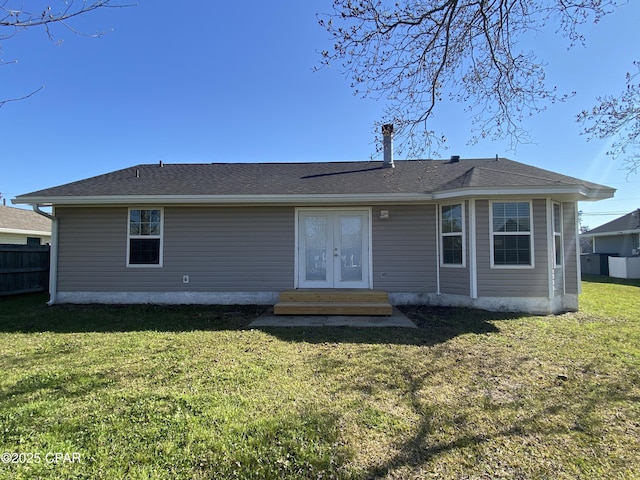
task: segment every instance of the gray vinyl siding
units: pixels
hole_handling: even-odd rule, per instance
[[[464,268],[457,268],[442,266],[440,273],[440,285],[441,293],[463,295],[470,296],[470,280],[468,267]]]
[[[564,250],[563,254],[564,268],[564,281],[565,293],[570,294],[577,294],[579,288],[578,284],[579,280],[578,276],[577,253],[576,249],[578,240],[576,233],[577,218],[576,217],[576,206],[574,202],[562,203],[563,221],[563,246]]]
[[[165,207],[164,212],[163,267],[126,267],[128,208],[59,208],[55,210],[60,222],[58,286],[59,291],[95,291],[99,292],[118,291],[218,291],[275,291],[293,287],[294,269],[294,209],[290,207]],[[191,278],[187,285],[182,282],[183,274]]]
[[[56,207],[55,212],[58,222],[58,291],[94,291],[109,290],[106,285],[112,286],[123,273],[126,259],[127,208],[72,208]]]
[[[619,256],[632,256],[632,250],[638,247],[638,234],[635,233],[631,234],[593,237],[595,247],[593,252],[596,253],[615,254]]]
[[[295,212],[293,207],[164,207],[163,267],[126,267],[128,209],[124,207],[112,208],[84,208],[58,207],[55,212],[60,221],[58,291],[132,292],[143,291],[217,291],[278,291],[294,287],[295,236],[294,232]],[[436,260],[435,205],[423,206],[395,206],[375,208],[372,220],[373,287],[398,292],[417,291],[435,292],[436,288]],[[379,219],[379,209],[390,210],[390,219]],[[182,275],[189,275],[190,283],[182,284]]]
[[[372,218],[373,287],[391,292],[436,292],[436,205],[421,205],[419,206],[390,206],[374,207]],[[389,218],[384,220],[380,219],[380,210],[389,210]]]
[[[465,237],[465,267],[441,266],[440,273],[440,293],[449,294],[470,296],[469,250],[469,206],[469,201],[459,202],[464,204],[465,220],[465,228],[463,234]]]
[[[294,288],[295,242],[295,207],[172,207],[164,207],[163,267],[126,267],[128,207],[56,207],[56,215],[59,219],[59,244],[58,290],[73,292],[243,292],[278,291]],[[437,289],[437,209],[435,205],[375,206],[372,211],[372,233],[373,287],[391,292],[435,293]],[[545,200],[533,200],[533,217],[535,268],[490,268],[489,200],[477,200],[476,206],[478,296],[483,297],[548,297],[548,237]],[[564,271],[568,293],[577,292],[577,270],[575,252],[575,212],[574,203],[564,203]],[[469,207],[465,210],[466,268],[440,267],[440,292],[447,294],[469,295]],[[380,219],[380,210],[389,210],[389,219]],[[182,283],[182,275],[190,275],[189,284]]]
[[[476,200],[477,262],[478,293],[479,297],[548,297],[549,293],[548,274],[548,260],[546,200],[538,199],[532,202],[533,210],[534,260],[535,268],[505,268],[497,267],[491,268],[490,238],[491,232],[490,227],[489,200]]]

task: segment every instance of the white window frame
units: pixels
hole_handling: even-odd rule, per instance
[[[535,269],[534,234],[534,219],[533,204],[532,200],[506,199],[504,200],[489,201],[489,221],[490,243],[490,260],[492,269]],[[496,235],[516,235],[529,236],[530,260],[530,264],[526,265],[510,264],[496,264],[494,256],[494,239]],[[494,232],[493,205],[497,203],[503,204],[516,203],[527,203],[529,206],[529,232]]]
[[[164,234],[164,207],[152,207],[146,206],[144,207],[129,207],[127,211],[127,225],[126,258],[126,268],[163,268]],[[130,225],[131,227],[131,212],[136,210],[156,210],[160,212],[160,235],[131,235]],[[134,264],[130,263],[130,241],[133,239],[159,239],[159,264]]]
[[[465,201],[452,203],[442,204],[439,207],[439,224],[438,228],[440,235],[439,241],[440,243],[440,266],[450,268],[466,268],[466,232],[465,209]],[[462,242],[462,263],[445,263],[444,254],[444,237],[457,237],[457,236],[461,237]],[[459,206],[461,207],[461,232],[443,232],[442,228],[443,216],[443,208],[448,207]]]
[[[562,204],[558,202],[552,202],[551,214],[552,218],[553,246],[553,250],[554,268],[562,268],[564,263],[563,234],[562,232],[563,228],[563,217]],[[557,246],[556,241],[558,237],[560,241],[560,263],[557,262],[558,257]],[[559,217],[560,218],[556,219],[555,209],[556,205],[558,207]],[[559,222],[560,230],[556,232],[556,220],[560,221]]]

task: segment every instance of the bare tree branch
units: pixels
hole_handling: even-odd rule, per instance
[[[588,136],[588,138],[613,139],[610,149],[607,153],[615,159],[622,158],[623,166],[629,173],[637,173],[640,169],[640,60],[633,63],[637,72],[626,74],[626,89],[618,96],[605,96],[597,98],[598,104],[590,110],[583,110],[576,119],[584,126],[582,133]]]
[[[67,21],[73,18],[101,8],[121,8],[129,5],[112,5],[110,0],[98,0],[90,3],[85,0],[81,2],[77,5],[74,0],[58,2],[60,8],[56,9],[49,5],[44,6],[42,10],[36,12],[25,10],[22,5],[14,7],[10,5],[9,0],[5,0],[0,6],[0,29],[7,29],[7,31],[0,30],[0,40],[4,40],[13,36],[21,29],[36,27],[44,27],[49,37],[53,38],[49,29],[49,25],[56,24],[63,26],[76,34],[87,35],[86,33],[80,32],[71,26]],[[95,33],[87,36],[100,36],[104,33]]]
[[[473,127],[470,137],[470,144],[482,138],[509,139],[513,147],[530,139],[523,123],[527,118],[546,109],[549,104],[566,100],[573,92],[559,93],[555,87],[547,85],[544,63],[534,51],[523,51],[519,46],[527,35],[544,30],[555,23],[557,33],[569,39],[570,45],[585,42],[578,28],[584,24],[598,21],[617,7],[617,0],[396,0],[334,0],[332,13],[318,15],[318,23],[332,36],[333,48],[323,51],[319,68],[337,63],[349,79],[356,95],[386,101],[385,116],[378,124],[395,123],[397,136],[404,139],[397,144],[400,150],[406,149],[409,156],[419,156],[428,150],[440,148],[446,141],[444,134],[436,134],[429,126],[445,97],[461,104],[471,116]]]
[[[8,99],[0,100],[0,108],[1,108],[6,104],[11,102],[15,102],[19,101],[24,100],[34,95],[44,88],[43,86],[42,86],[28,94],[22,96],[17,98]]]
[[[0,42],[15,37],[20,30],[42,27],[50,40],[54,42],[54,36],[51,28],[54,24],[61,26],[75,34],[94,38],[102,36],[105,32],[99,32],[88,34],[73,27],[70,22],[74,18],[99,9],[108,8],[125,8],[133,5],[112,4],[110,0],[96,0],[92,1],[84,0],[77,2],[73,0],[51,0],[50,4],[45,4],[37,10],[27,10],[23,3],[19,3],[8,0],[0,1]],[[27,94],[14,98],[0,100],[0,108],[7,103],[26,99],[34,95],[44,87],[40,87]],[[0,66],[15,62],[3,62],[0,58]],[[0,54],[2,53],[0,44]]]

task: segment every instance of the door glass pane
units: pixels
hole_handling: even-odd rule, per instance
[[[341,281],[362,281],[362,216],[342,216],[340,219],[340,239],[341,253],[340,257],[341,263]]]
[[[304,225],[305,231],[305,246],[306,280],[311,281],[326,281],[326,264],[327,222],[326,217],[305,217]]]

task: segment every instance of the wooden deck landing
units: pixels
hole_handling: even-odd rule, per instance
[[[274,307],[274,314],[279,315],[356,315],[387,316],[392,315],[392,307],[389,301],[387,292],[363,289],[301,289],[280,292],[279,301]]]

